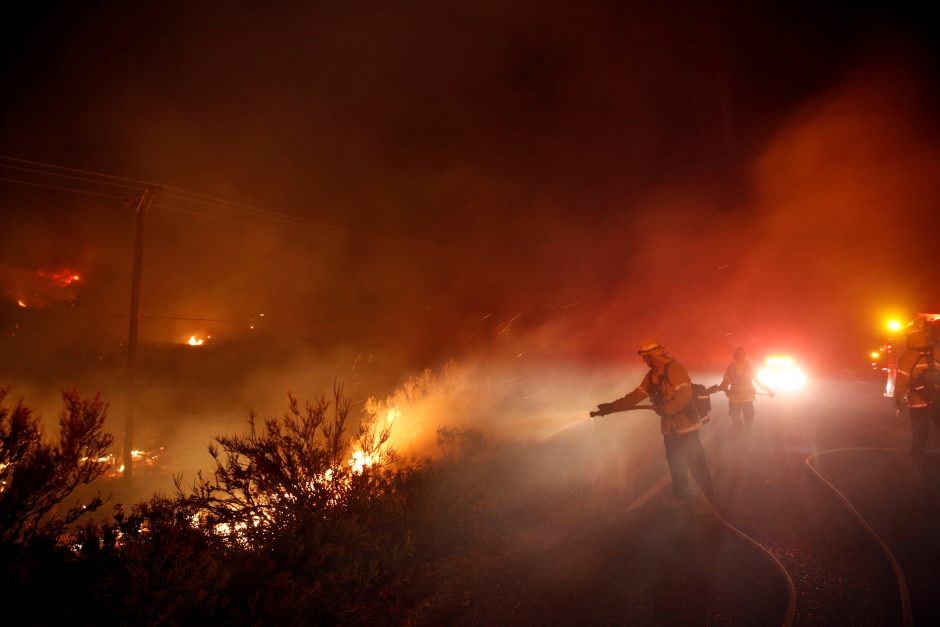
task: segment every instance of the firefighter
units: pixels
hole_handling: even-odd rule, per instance
[[[729,400],[729,413],[735,427],[750,432],[755,414],[754,403],[757,391],[755,384],[773,398],[774,393],[765,385],[756,379],[756,373],[753,365],[748,359],[744,347],[736,347],[733,352],[733,361],[727,368],[720,384],[707,389],[709,393],[724,391]]]
[[[916,380],[934,361],[934,348],[929,334],[924,330],[916,330],[907,337],[907,350],[898,361],[894,396],[898,415],[906,407],[909,411],[912,433],[912,442],[909,454],[916,459],[922,457],[928,440],[928,422],[933,421],[936,428],[940,431],[940,404],[931,402],[926,393],[916,385]]]
[[[637,388],[623,397],[609,403],[601,403],[594,414],[602,416],[632,408],[645,398],[649,397],[656,412],[660,417],[666,457],[671,473],[673,494],[679,501],[690,502],[692,498],[688,477],[690,471],[708,502],[714,505],[715,493],[704,450],[699,435],[701,422],[693,404],[692,383],[686,369],[674,359],[658,341],[650,340],[642,344],[638,353],[650,369]]]

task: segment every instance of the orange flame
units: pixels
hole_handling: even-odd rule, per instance
[[[65,287],[74,282],[80,281],[81,278],[79,274],[69,269],[64,269],[57,272],[49,272],[39,271],[37,274],[41,277],[46,278],[59,287]]]
[[[361,474],[365,468],[370,467],[379,461],[379,455],[376,453],[368,456],[363,450],[357,450],[352,454],[352,458],[348,462],[352,469],[353,473],[357,474]]]

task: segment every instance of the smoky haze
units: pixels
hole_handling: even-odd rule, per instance
[[[340,380],[356,402],[403,406],[395,444],[412,451],[431,450],[438,426],[476,428],[501,437],[548,436],[581,420],[596,403],[629,391],[642,374],[635,356],[637,342],[656,336],[696,372],[718,373],[737,344],[756,357],[790,352],[811,370],[859,378],[885,315],[938,306],[935,237],[937,206],[936,56],[917,24],[868,8],[846,17],[838,8],[734,9],[720,3],[646,8],[604,2],[563,3],[551,11],[538,4],[435,6],[406,2],[390,6],[278,7],[165,4],[158,10],[109,2],[30,17],[5,43],[13,88],[0,120],[0,154],[165,184],[147,213],[141,303],[141,443],[168,447],[187,471],[200,466],[209,436],[242,428],[249,407],[264,415],[282,411],[287,391],[310,398]],[[112,400],[111,427],[120,435],[134,223],[131,200],[140,184],[121,180],[122,187],[27,172],[37,166],[5,159],[0,169],[2,202],[3,380],[49,417],[56,415],[56,390],[73,386]],[[63,288],[38,275],[72,268],[82,279]],[[108,194],[96,198],[47,186]],[[200,348],[184,346],[190,335],[206,341]],[[217,200],[177,193],[179,187]]]

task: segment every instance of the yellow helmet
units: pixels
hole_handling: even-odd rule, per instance
[[[665,354],[666,350],[658,340],[651,339],[642,343],[638,351],[638,355],[658,355]]]

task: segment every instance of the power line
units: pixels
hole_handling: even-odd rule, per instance
[[[289,226],[301,226],[321,230],[333,235],[343,235],[372,240],[369,236],[343,230],[320,223],[299,219],[295,220],[285,219],[276,219],[272,217],[254,214],[247,212],[236,212],[242,215],[283,223],[278,225],[265,225],[243,219],[241,220],[231,216],[225,216],[203,211],[188,209],[157,203],[153,203],[152,207],[172,211],[205,217],[235,224],[255,226],[269,226],[273,228],[283,228]],[[378,240],[382,243],[389,243],[382,240]]]
[[[0,155],[0,159],[44,167],[95,176],[112,179],[136,183],[138,187],[141,186],[160,187],[156,183],[120,176],[87,170],[73,168],[13,157],[4,155]]]
[[[271,216],[249,212],[237,212],[243,215],[279,222],[282,224],[266,224],[204,211],[176,207],[153,202],[152,207],[208,218],[241,226],[262,227],[283,230],[290,226],[299,226],[324,231],[320,236],[325,237],[329,235],[343,235],[370,240],[369,236],[345,230],[322,223],[300,219],[289,220],[285,218],[276,220]],[[23,185],[92,196],[114,199],[127,202],[128,198],[124,196],[69,187],[59,186],[5,177],[0,177],[0,181]],[[380,243],[396,243],[378,239]],[[297,234],[297,230],[290,230],[290,234]],[[317,235],[309,232],[308,235]],[[412,253],[417,252],[412,249]]]
[[[255,208],[248,205],[233,203],[234,206],[229,206],[190,199],[177,194],[163,192],[163,195],[188,202],[192,202],[219,209],[256,217],[273,219],[312,226],[357,237],[380,240],[388,243],[401,244],[392,238],[355,231],[342,226],[334,225],[284,213]]]
[[[134,189],[138,189],[142,186],[155,187],[160,189],[165,195],[187,201],[228,210],[232,210],[230,206],[240,207],[258,213],[303,220],[299,217],[261,209],[250,205],[206,195],[176,187],[166,186],[143,180],[57,165],[0,155],[0,160],[6,160],[48,168],[125,181],[132,182],[136,185],[128,185],[70,176],[55,172],[48,172],[0,163],[0,166],[47,175],[90,182],[98,184],[112,185]],[[343,227],[330,227],[338,229]]]
[[[161,185],[143,180],[17,158],[0,154],[0,159],[57,170],[135,183],[137,185],[130,185],[67,175],[60,172],[48,172],[0,163],[0,167],[5,167],[52,177],[57,177],[100,185],[108,185],[136,190],[141,186],[154,188],[162,194],[180,200],[263,219],[278,220],[292,224],[300,225],[389,245],[413,248],[412,244],[383,235],[369,233],[280,212],[263,209],[246,204],[210,196],[179,188]],[[66,188],[0,177],[0,180],[34,186],[86,194],[117,198],[117,196],[70,188]],[[155,207],[186,212],[180,209],[154,203]]]
[[[243,226],[251,226],[268,228],[284,230],[290,225],[284,224],[264,224],[236,218],[190,209],[186,209],[157,203],[151,205],[156,208],[207,218],[232,224]],[[296,231],[291,230],[290,233],[296,233]]]
[[[79,189],[61,187],[57,186],[8,178],[6,177],[0,177],[0,181],[15,183],[24,185],[44,188],[89,195],[116,199],[124,201],[127,198],[118,195]]]
[[[84,313],[59,313],[43,311],[38,311],[34,308],[27,308],[19,313],[33,317],[78,318],[107,319],[125,319],[129,318],[129,314],[106,314]],[[247,324],[255,324],[259,321],[252,319],[232,319],[166,316],[140,315],[141,319],[178,321],[193,322],[209,322]]]
[[[85,177],[80,177],[57,173],[52,173],[37,169],[0,163],[0,168],[13,169],[26,172],[34,173],[46,176],[52,176],[103,185],[107,185],[125,188],[135,190],[139,190],[139,186],[135,186],[126,184],[101,181]]]

